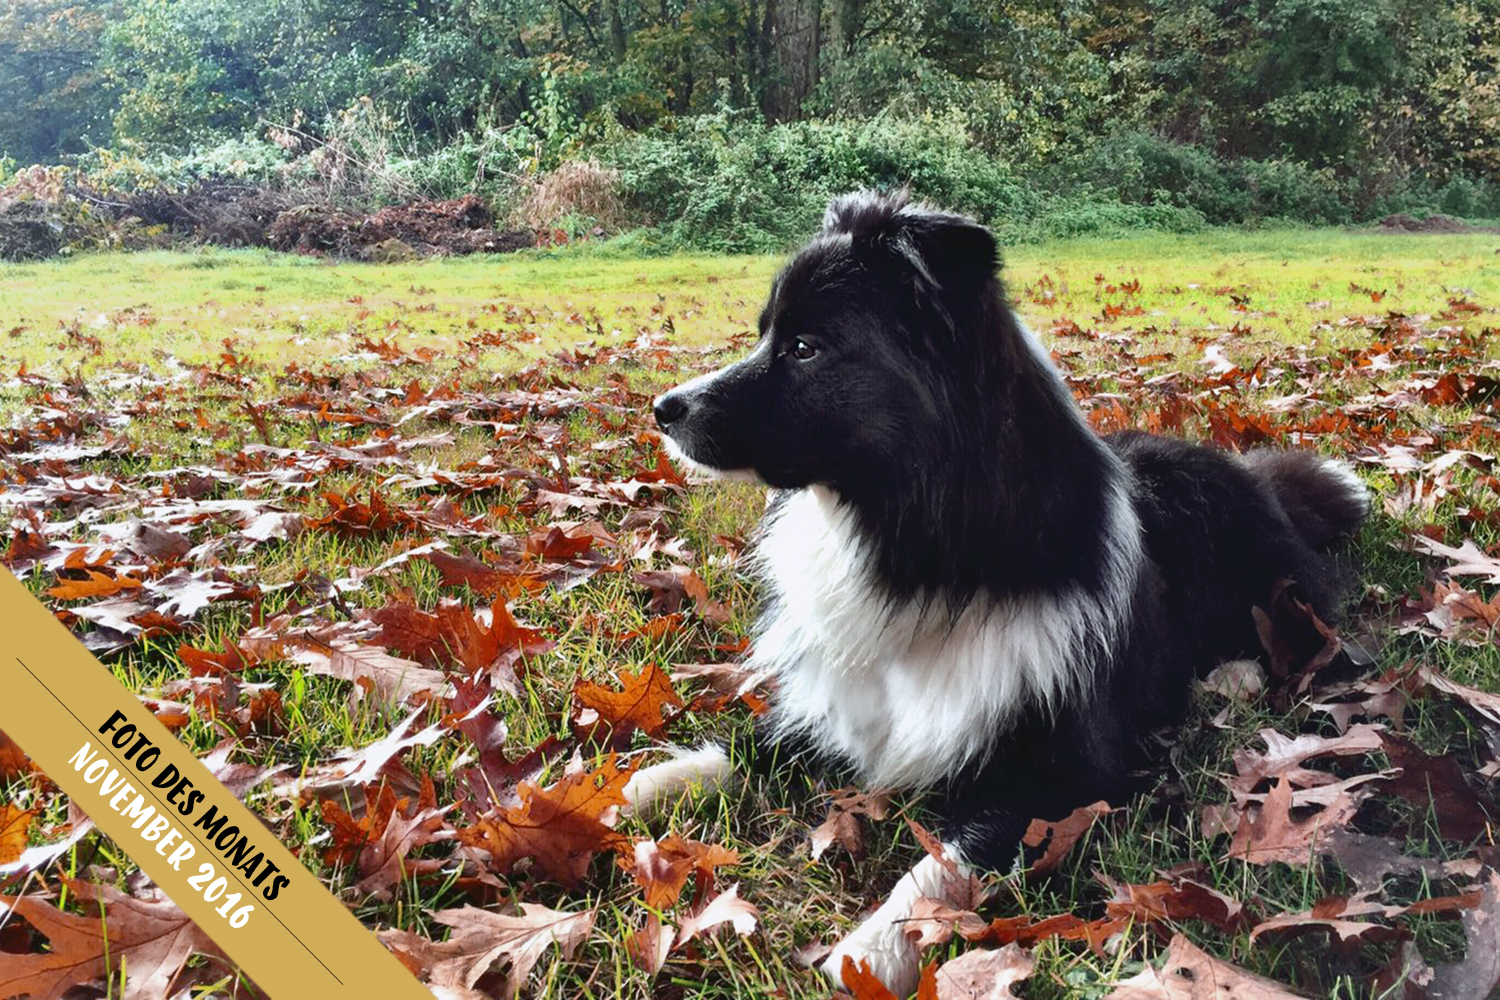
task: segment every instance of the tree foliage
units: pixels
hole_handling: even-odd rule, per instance
[[[192,154],[186,179],[213,176],[226,162],[261,175],[283,160],[266,136],[312,145],[379,125],[369,157],[393,164],[377,189],[451,198],[471,191],[525,198],[515,183],[576,157],[604,158],[626,178],[637,207],[680,230],[686,217],[716,218],[727,202],[739,202],[732,223],[757,214],[799,218],[830,184],[910,181],[920,192],[994,215],[1017,201],[1016,185],[1220,222],[1279,215],[1335,222],[1403,206],[1481,215],[1500,212],[1500,0],[1013,0],[512,0],[266,0],[249,6],[222,0],[8,0],[0,11],[0,86],[14,98],[0,106],[0,154],[20,163]],[[787,230],[771,220],[738,243],[777,243]]]

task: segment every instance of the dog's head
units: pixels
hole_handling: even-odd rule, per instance
[[[953,387],[978,384],[976,369],[992,364],[993,311],[999,307],[996,243],[989,231],[971,220],[909,203],[903,194],[859,193],[832,202],[821,230],[778,274],[759,320],[760,342],[746,359],[672,389],[655,401],[655,415],[672,451],[698,468],[724,477],[756,479],[781,489],[823,484],[840,489],[889,472],[893,462],[915,449],[935,447],[963,403]]]

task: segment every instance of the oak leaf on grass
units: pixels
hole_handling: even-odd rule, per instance
[[[1150,967],[1118,985],[1104,1000],[1202,1000],[1208,996],[1218,1000],[1300,1000],[1301,995],[1290,991],[1282,985],[1255,975],[1209,955],[1178,934],[1170,942],[1165,960],[1160,969]]]
[[[683,702],[674,689],[668,676],[653,662],[633,674],[623,666],[615,673],[621,688],[617,691],[594,682],[580,681],[575,685],[574,698],[578,703],[597,712],[601,720],[609,725],[618,733],[639,729],[653,737],[662,737],[667,726],[683,708]]]
[[[628,845],[628,839],[614,828],[620,807],[627,803],[623,790],[631,775],[611,756],[594,771],[575,770],[547,788],[525,781],[519,787],[520,805],[496,810],[479,818],[475,825],[455,831],[459,842],[488,852],[492,869],[508,874],[519,860],[531,857],[539,874],[569,888],[576,888],[582,880],[594,855],[604,850],[619,850]]]
[[[22,955],[7,954],[0,964],[0,996],[30,995],[31,1000],[59,1000],[71,987],[96,981],[125,967],[125,983],[121,1000],[151,1000],[168,995],[171,983],[193,953],[219,954],[209,938],[163,893],[147,899],[131,896],[114,887],[69,880],[68,885],[83,905],[84,916],[60,910],[39,896],[0,896],[0,904],[44,935],[51,946],[47,952]]]
[[[378,935],[409,967],[424,975],[435,993],[479,998],[491,994],[473,989],[497,961],[505,961],[507,969],[497,995],[508,1000],[518,994],[545,951],[556,944],[564,958],[570,958],[591,933],[597,910],[571,912],[553,910],[539,904],[521,902],[519,914],[497,913],[471,906],[432,912],[432,919],[453,929],[447,941],[435,942],[403,929],[387,929]]]

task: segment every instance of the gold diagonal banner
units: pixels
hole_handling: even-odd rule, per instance
[[[221,949],[273,998],[428,998],[432,996],[379,942],[169,731],[11,574],[0,569],[0,684],[0,727]],[[5,981],[5,964],[26,956],[0,954],[0,985]]]

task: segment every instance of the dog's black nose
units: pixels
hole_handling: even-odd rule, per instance
[[[688,404],[684,397],[675,393],[668,393],[658,398],[654,405],[654,414],[656,421],[661,429],[667,430],[670,425],[680,420],[688,411]]]

